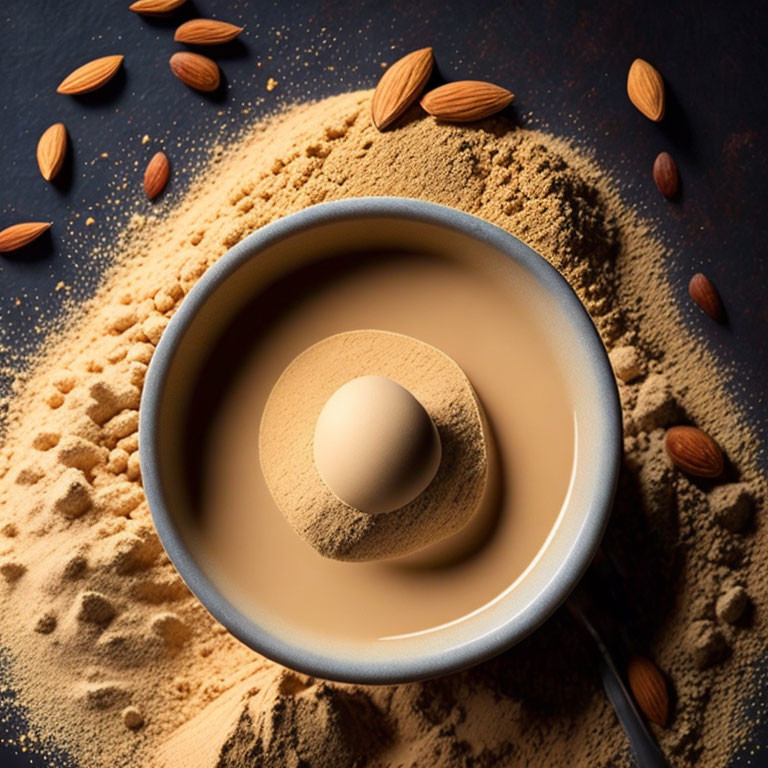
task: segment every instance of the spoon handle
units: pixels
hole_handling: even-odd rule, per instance
[[[646,726],[635,705],[632,697],[626,687],[609,650],[593,623],[589,619],[583,610],[578,599],[571,598],[567,603],[572,615],[578,618],[594,641],[599,653],[598,664],[601,680],[606,694],[629,741],[630,747],[640,768],[668,768],[668,764],[656,742]]]

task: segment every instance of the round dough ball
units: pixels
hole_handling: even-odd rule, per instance
[[[369,514],[379,514],[391,512],[411,502],[424,491],[433,479],[440,463],[441,451],[439,435],[431,418],[419,401],[404,387],[387,377],[369,375],[352,379],[336,390],[323,407],[316,424],[314,435],[314,460],[320,476],[331,491],[343,502],[353,508]]]

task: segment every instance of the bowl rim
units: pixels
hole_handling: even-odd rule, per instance
[[[585,307],[565,279],[545,259],[507,231],[473,215],[430,202],[394,197],[369,197],[319,203],[268,224],[243,239],[208,268],[185,297],[161,337],[147,371],[140,404],[139,425],[139,457],[145,493],[160,540],[181,577],[203,606],[231,633],[249,647],[284,666],[319,678],[359,684],[391,684],[419,680],[459,671],[499,654],[534,631],[563,603],[583,575],[596,552],[609,518],[619,474],[622,443],[622,420],[618,390],[605,347]],[[165,384],[178,348],[191,323],[211,294],[232,274],[262,250],[292,235],[328,223],[363,218],[398,218],[435,225],[462,233],[498,250],[527,269],[554,296],[582,341],[603,402],[601,431],[603,435],[598,454],[599,481],[581,527],[566,558],[539,594],[517,617],[480,636],[446,650],[425,649],[421,654],[393,654],[390,658],[352,659],[334,655],[331,642],[324,649],[310,648],[278,636],[238,610],[213,583],[189,551],[167,508],[158,463],[158,423]]]

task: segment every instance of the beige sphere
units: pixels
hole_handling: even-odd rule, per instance
[[[394,511],[412,502],[428,487],[437,472],[441,458],[441,446],[438,432],[430,416],[416,397],[394,380],[383,376],[368,375],[356,378],[342,385],[326,402],[316,422],[314,436],[314,461],[320,477],[332,493],[350,507],[369,514],[381,514]]]

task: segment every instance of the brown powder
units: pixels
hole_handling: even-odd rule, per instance
[[[380,135],[369,122],[370,92],[349,94],[292,110],[255,129],[229,150],[218,153],[178,206],[161,217],[137,217],[115,248],[117,262],[96,296],[49,347],[12,403],[0,464],[0,594],[2,643],[7,646],[18,693],[39,733],[53,734],[87,765],[144,764],[196,766],[358,764],[431,765],[562,764],[612,766],[627,763],[626,743],[595,679],[587,646],[565,612],[559,612],[526,643],[470,671],[426,683],[369,689],[329,684],[291,674],[244,648],[224,631],[189,594],[159,546],[140,487],[135,416],[146,366],[170,314],[206,268],[249,232],[281,216],[322,200],[383,193],[423,198],[475,213],[519,236],[551,261],[576,288],[611,350],[617,367],[626,427],[624,470],[607,544],[625,575],[633,608],[632,642],[656,659],[674,683],[676,700],[671,727],[656,733],[674,765],[722,766],[743,735],[737,717],[753,661],[766,644],[763,611],[768,585],[759,572],[768,550],[765,528],[749,525],[765,499],[766,482],[756,467],[756,441],[712,356],[683,326],[664,272],[664,251],[647,226],[626,209],[611,183],[589,157],[564,141],[493,120],[471,127],[452,127],[413,113],[395,130]],[[730,460],[727,490],[690,480],[672,470],[663,453],[663,426],[688,419],[715,435]]]
[[[378,331],[360,331],[334,335],[312,346],[291,363],[276,384],[265,407],[260,432],[260,460],[268,488],[293,528],[324,556],[347,560],[369,560],[406,554],[443,539],[463,527],[480,506],[486,486],[488,463],[481,415],[475,394],[466,376],[451,358],[427,344],[403,335]],[[312,454],[312,435],[317,418],[327,399],[345,382],[372,373],[394,379],[412,393],[427,410],[441,436],[442,454],[439,472],[424,492],[400,509],[381,515],[366,514],[345,504],[330,491],[317,473]]]

